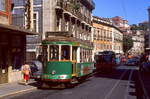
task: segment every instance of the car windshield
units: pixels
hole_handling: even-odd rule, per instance
[[[32,62],[36,65],[36,67],[39,69],[37,70],[42,70],[42,63],[40,61],[36,60]]]

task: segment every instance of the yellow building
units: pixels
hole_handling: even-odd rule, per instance
[[[122,44],[123,46],[123,35],[120,29],[114,26],[110,20],[105,18],[101,18],[94,16],[93,17],[93,34],[92,32],[93,37],[94,49],[94,53],[105,51],[114,51],[116,53],[123,53],[122,46],[123,48]]]

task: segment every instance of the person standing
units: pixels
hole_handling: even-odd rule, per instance
[[[142,53],[140,59],[139,70],[142,71],[145,64],[146,64],[147,60],[148,60],[147,55],[146,53]]]
[[[23,79],[25,83],[26,86],[28,83],[31,70],[29,65],[26,63],[23,65],[22,66],[21,70],[23,74]]]

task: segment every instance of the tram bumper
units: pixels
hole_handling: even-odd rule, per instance
[[[42,76],[41,80],[47,82],[55,82],[66,83],[71,81],[71,75],[42,75]]]

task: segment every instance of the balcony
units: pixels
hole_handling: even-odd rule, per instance
[[[95,2],[94,4],[93,0],[81,0],[82,3],[88,6],[85,6],[89,8],[92,10],[95,9]]]
[[[74,5],[73,7],[73,3],[72,5],[71,2],[67,1],[66,2],[62,0],[58,0],[57,2],[56,9],[61,10],[65,11],[63,12],[68,14],[72,17],[74,17],[80,19],[81,21],[85,21],[86,23],[91,24],[91,21],[89,17],[88,19],[88,17],[81,14],[81,12],[76,9]]]
[[[70,32],[66,31],[55,31],[53,32],[46,32],[46,37],[53,36],[58,36],[71,37],[72,35]]]

